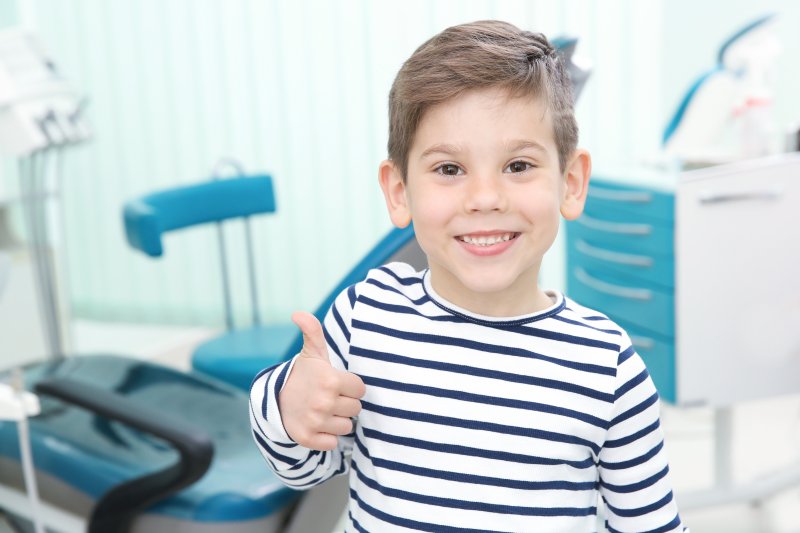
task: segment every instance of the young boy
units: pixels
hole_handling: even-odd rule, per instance
[[[658,395],[626,332],[605,317],[537,284],[542,257],[555,240],[561,216],[572,221],[582,213],[590,175],[590,155],[576,146],[578,136],[569,81],[562,61],[544,37],[501,22],[485,21],[449,28],[420,46],[401,68],[390,92],[389,159],[380,164],[379,178],[392,222],[401,228],[413,221],[416,236],[430,267],[420,273],[398,262],[371,271],[366,280],[340,293],[322,325],[308,312],[292,315],[304,335],[304,349],[291,361],[260,373],[251,389],[251,419],[255,438],[270,467],[291,487],[305,489],[350,470],[349,531],[516,532],[587,532],[596,530],[598,490],[607,503],[607,528],[613,532],[683,532],[672,493],[659,421]]]

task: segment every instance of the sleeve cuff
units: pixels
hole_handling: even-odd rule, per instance
[[[250,395],[251,413],[256,431],[260,432],[266,439],[277,444],[296,445],[296,443],[287,433],[283,423],[278,403],[278,397],[286,382],[295,362],[297,355],[290,360],[276,366],[270,371],[266,372],[254,382]]]

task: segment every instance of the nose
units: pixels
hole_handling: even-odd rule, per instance
[[[501,177],[494,176],[490,174],[483,174],[481,175],[473,175],[467,181],[465,206],[465,210],[470,213],[477,212],[503,212],[507,207],[507,198]]]

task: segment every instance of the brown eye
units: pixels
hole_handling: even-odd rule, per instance
[[[531,168],[532,164],[522,161],[514,161],[507,166],[507,171],[511,173],[518,173],[523,172]]]
[[[437,168],[438,172],[443,175],[451,176],[455,176],[459,174],[461,169],[457,165],[451,164],[443,164]]]

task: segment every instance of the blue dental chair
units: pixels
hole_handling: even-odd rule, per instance
[[[238,389],[196,373],[187,373],[126,357],[103,354],[70,357],[24,367],[26,387],[40,394],[42,412],[29,420],[31,446],[39,492],[44,503],[86,519],[88,533],[216,531],[228,533],[278,532],[301,494],[287,488],[265,468],[261,456],[253,447],[247,415],[247,395]],[[5,486],[23,490],[19,445],[14,424],[0,421],[0,480]]]
[[[154,193],[126,203],[124,210],[125,230],[129,245],[151,257],[160,257],[163,253],[162,238],[166,233],[206,223],[220,223],[230,219],[248,216],[276,211],[271,177],[265,175],[249,176],[240,175],[232,178],[179,187]],[[259,371],[285,360],[298,353],[302,346],[302,337],[293,323],[261,324],[258,315],[252,245],[248,229],[247,240],[253,313],[253,326],[234,330],[231,317],[229,289],[224,242],[220,242],[228,330],[225,334],[199,345],[192,357],[192,368],[247,391],[253,379]],[[365,277],[368,270],[384,263],[413,241],[413,229],[393,230],[367,254],[321,303],[314,314],[321,320],[340,291]],[[416,246],[411,246],[402,259],[420,268],[425,266],[424,257]]]
[[[319,530],[320,521],[328,525],[340,515],[347,497],[346,478],[333,480],[304,494],[287,488],[272,475],[252,441],[247,413],[248,397],[244,391],[196,371],[187,373],[131,358],[103,354],[64,358],[24,367],[25,387],[41,395],[42,414],[30,419],[30,436],[40,495],[47,504],[86,518],[89,532],[304,533]],[[341,281],[323,301],[315,314],[321,318],[339,291],[364,278],[369,269],[397,259],[424,269],[424,258],[416,243],[412,227],[391,230]],[[16,429],[11,422],[0,422],[0,484],[24,491]],[[303,340],[298,333],[280,357],[287,358],[299,351]],[[251,361],[255,373],[263,368],[263,361]],[[5,509],[7,516],[13,516],[13,510]]]
[[[238,174],[234,177],[174,188],[150,194],[126,203],[123,216],[127,240],[132,247],[153,258],[162,256],[164,252],[162,237],[167,233],[209,223],[217,223],[227,331],[222,335],[200,345],[191,356],[193,368],[245,390],[249,388],[253,376],[242,370],[250,361],[257,360],[266,367],[280,362],[298,332],[292,323],[262,324],[260,319],[250,221],[251,216],[274,213],[276,208],[272,179],[267,175],[245,176],[240,167],[235,166]],[[226,250],[222,222],[242,217],[246,237],[252,316],[250,327],[234,328]]]

